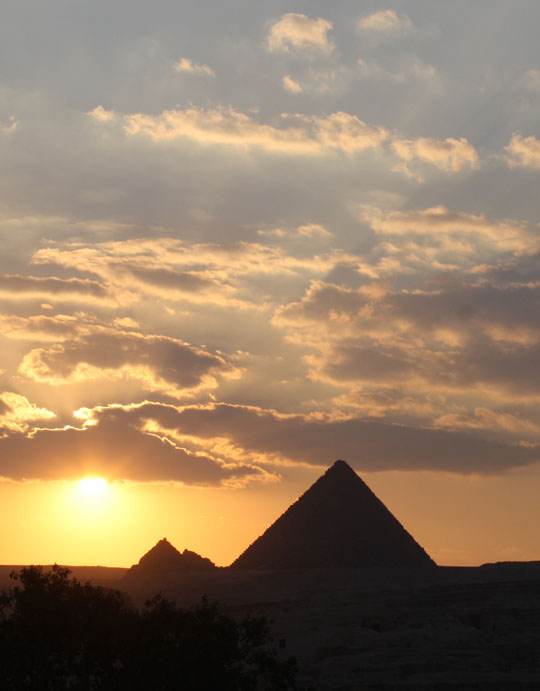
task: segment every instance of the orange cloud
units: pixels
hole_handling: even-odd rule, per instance
[[[75,278],[63,279],[55,277],[40,277],[16,275],[0,275],[0,294],[5,295],[12,299],[21,299],[47,296],[65,300],[86,298],[105,302],[110,300],[105,287],[96,281]]]
[[[92,422],[106,426],[109,420],[125,419],[173,439],[186,448],[205,450],[207,454],[227,458],[228,462],[243,463],[248,459],[259,465],[277,465],[285,463],[327,466],[330,458],[344,457],[360,471],[420,469],[441,470],[462,473],[494,473],[540,461],[540,450],[500,442],[488,441],[471,434],[390,424],[351,417],[335,417],[328,415],[279,414],[275,411],[251,406],[223,404],[178,407],[160,404],[146,403],[122,409],[99,407],[86,412]]]
[[[57,385],[105,379],[131,378],[139,381],[144,389],[163,392],[174,397],[189,396],[200,390],[216,388],[218,378],[237,377],[241,372],[222,357],[194,347],[175,339],[163,336],[151,336],[99,327],[94,327],[81,332],[76,340],[67,340],[55,346],[34,349],[25,355],[19,367],[20,372],[34,381]]]
[[[87,475],[98,475],[113,479],[147,482],[179,482],[184,484],[206,486],[238,486],[254,480],[264,481],[274,478],[267,472],[250,463],[229,463],[202,453],[193,453],[175,444],[173,440],[143,431],[137,419],[119,410],[109,409],[107,418],[92,426],[81,429],[70,427],[59,429],[34,429],[31,433],[25,434],[12,432],[0,437],[0,476],[21,480],[44,479],[79,479]]]
[[[45,408],[40,407],[30,402],[25,396],[11,392],[5,391],[0,394],[0,433],[4,434],[8,431],[13,432],[22,432],[26,431],[30,428],[31,424],[52,419],[56,417],[55,413]]]
[[[173,238],[159,238],[159,240],[130,240],[122,242],[107,242],[88,245],[82,243],[61,245],[38,250],[32,257],[35,264],[55,264],[78,271],[90,272],[99,276],[118,302],[123,302],[144,299],[149,293],[171,299],[228,306],[235,308],[261,309],[260,295],[253,295],[252,283],[259,281],[261,276],[287,277],[294,278],[309,275],[324,275],[340,262],[358,262],[357,258],[340,250],[330,250],[326,252],[295,257],[281,247],[242,242],[227,244],[185,244]],[[303,238],[329,237],[329,233],[321,224],[307,223],[297,228],[293,235]]]
[[[333,27],[333,23],[322,18],[312,19],[303,14],[295,13],[286,13],[270,27],[266,43],[268,48],[271,52],[314,51],[331,52],[335,46],[328,37],[328,33]]]
[[[455,139],[455,138],[438,139],[421,137],[415,140],[410,140],[395,138],[392,142],[392,146],[398,157],[408,163],[416,160],[429,163],[444,171],[458,172],[467,166],[474,167],[478,164],[478,155],[476,151],[466,138]]]
[[[457,173],[468,166],[475,167],[478,163],[478,153],[466,138],[453,138],[439,139],[422,137],[415,140],[404,139],[397,134],[390,134],[384,127],[368,125],[353,114],[340,111],[323,116],[283,113],[279,123],[267,124],[259,122],[251,115],[239,111],[230,106],[205,109],[192,106],[185,109],[166,110],[158,115],[138,113],[114,116],[122,123],[125,132],[131,136],[146,136],[156,142],[161,142],[188,139],[204,145],[232,146],[247,150],[254,148],[271,153],[285,155],[319,155],[334,151],[353,154],[370,149],[381,149],[389,153],[389,149],[404,163],[393,169],[410,175],[409,165],[427,163],[443,171]],[[303,87],[287,75],[282,83],[287,90],[299,92]],[[110,119],[108,113],[106,119],[100,109],[91,113],[97,120],[104,121]],[[330,74],[324,73],[317,76],[326,79]]]
[[[506,159],[509,166],[512,167],[523,166],[536,168],[540,167],[540,141],[536,136],[532,135],[524,138],[520,133],[515,133],[512,137],[510,143],[504,148],[507,153]]]
[[[520,418],[515,415],[486,408],[476,408],[472,414],[462,413],[449,413],[437,418],[436,423],[439,426],[457,430],[462,429],[501,430],[502,429],[510,432],[525,433],[532,433],[537,437],[540,432],[540,427],[528,420]]]
[[[302,93],[303,89],[302,85],[297,81],[293,79],[290,75],[285,75],[282,80],[282,84],[284,89],[293,93]]]
[[[12,339],[50,341],[56,342],[62,340],[71,338],[78,333],[80,327],[81,317],[77,317],[69,315],[59,315],[51,316],[35,315],[27,317],[22,317],[18,315],[11,315],[5,314],[0,316],[0,325],[3,329],[5,337]]]
[[[412,234],[426,236],[434,243],[440,243],[442,237],[448,242],[449,238],[463,237],[475,240],[487,241],[500,251],[536,252],[540,247],[540,243],[536,232],[523,223],[491,220],[484,214],[470,214],[453,211],[441,205],[436,207],[420,210],[382,212],[374,208],[364,208],[364,218],[377,234],[403,237],[407,242]],[[472,248],[467,244],[460,246],[469,252]],[[452,249],[452,244],[448,244],[448,249]],[[453,245],[458,250],[460,245]]]
[[[334,149],[352,153],[380,146],[389,134],[382,128],[369,126],[354,115],[338,111],[326,117],[300,115],[282,116],[282,122],[292,121],[292,125],[281,127],[258,123],[254,118],[231,107],[208,110],[191,107],[183,110],[167,110],[156,116],[141,114],[126,115],[123,119],[125,130],[129,135],[145,135],[156,141],[164,141],[186,138],[205,144],[218,144],[248,148],[255,147],[272,153],[311,155]]]
[[[177,72],[191,73],[198,74],[202,74],[211,77],[216,77],[215,71],[207,65],[193,62],[191,59],[183,57],[175,63],[174,68]]]
[[[360,30],[379,33],[405,33],[411,29],[412,23],[410,19],[407,15],[398,16],[396,12],[392,9],[388,9],[375,12],[363,17],[359,18],[357,25]]]

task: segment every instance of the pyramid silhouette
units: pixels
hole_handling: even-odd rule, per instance
[[[245,551],[230,566],[239,569],[273,569],[380,566],[391,567],[413,567],[434,566],[434,562],[346,462],[339,459]]]
[[[156,543],[150,550],[141,557],[138,564],[132,566],[128,573],[150,573],[204,571],[213,570],[217,568],[209,559],[202,557],[196,553],[186,549],[181,554],[165,537]]]

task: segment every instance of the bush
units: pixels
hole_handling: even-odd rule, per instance
[[[268,622],[265,617],[248,617],[238,622],[221,612],[218,605],[204,598],[201,604],[190,609],[182,609],[159,595],[147,602],[141,611],[136,610],[122,592],[81,583],[70,577],[70,570],[55,565],[47,572],[41,567],[31,566],[11,575],[17,586],[0,594],[0,688],[12,691],[94,691],[277,691],[295,689],[295,665],[293,660],[279,661],[272,643]]]

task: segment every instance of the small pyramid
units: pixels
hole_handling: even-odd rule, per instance
[[[206,571],[213,570],[217,568],[209,559],[202,557],[194,552],[186,549],[181,554],[165,537],[156,543],[148,552],[143,555],[137,564],[132,566],[128,573],[132,574],[175,572]]]
[[[376,566],[395,567],[413,567],[434,566],[434,562],[346,462],[339,459],[244,552],[232,563],[231,568],[244,569],[275,569]]]

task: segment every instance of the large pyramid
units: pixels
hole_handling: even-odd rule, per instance
[[[383,566],[388,567],[413,567],[434,566],[434,562],[346,462],[338,460],[273,524],[244,552],[236,560],[230,568],[245,569],[274,569]]]

